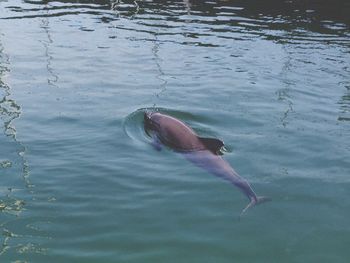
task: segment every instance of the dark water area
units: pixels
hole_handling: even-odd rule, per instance
[[[0,0],[0,262],[295,262],[347,262],[349,257],[350,230],[348,224],[350,216],[350,1],[252,1],[191,1],[121,0],[91,1],[50,1]],[[251,183],[257,194],[269,196],[272,201],[253,208],[239,221],[238,216],[247,203],[246,197],[230,184],[198,168],[170,149],[154,150],[143,126],[143,112],[155,110],[181,119],[201,136],[222,139],[226,148],[223,157],[244,178]]]

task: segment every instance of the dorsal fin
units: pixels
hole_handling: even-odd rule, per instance
[[[210,138],[205,138],[199,137],[200,141],[205,145],[205,147],[213,153],[217,155],[221,155],[224,154],[220,151],[221,149],[224,145],[223,141],[219,140],[220,139]]]

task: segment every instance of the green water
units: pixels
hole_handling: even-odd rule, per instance
[[[350,256],[350,208],[350,26],[348,1],[192,1],[62,1],[2,1],[0,8],[0,262],[143,262],[349,262]],[[143,131],[142,112],[150,107],[181,119],[203,136],[219,138],[225,142],[228,152],[223,156],[241,176],[248,180],[258,194],[271,197],[273,201],[251,209],[239,222],[238,215],[247,203],[245,196],[230,184],[195,167],[181,156],[167,149],[158,152],[153,149]]]

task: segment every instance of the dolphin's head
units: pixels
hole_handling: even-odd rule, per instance
[[[157,131],[159,126],[157,120],[157,118],[155,118],[155,115],[157,115],[157,113],[148,111],[147,110],[144,114],[144,128],[146,132],[149,131]]]
[[[149,121],[150,121],[152,113],[153,112],[147,111],[145,111],[144,114],[144,121],[145,123]]]

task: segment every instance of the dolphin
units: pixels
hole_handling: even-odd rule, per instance
[[[266,201],[271,200],[267,197],[261,196],[257,196],[248,182],[244,179],[220,156],[224,143],[220,140],[212,138],[204,138],[200,137],[188,126],[183,122],[171,116],[162,113],[146,111],[144,114],[144,128],[147,134],[153,138],[152,144],[157,150],[161,150],[162,145],[164,145],[183,155],[188,160],[197,166],[217,176],[227,180],[234,185],[246,195],[250,202],[241,212],[240,217],[251,207]]]

